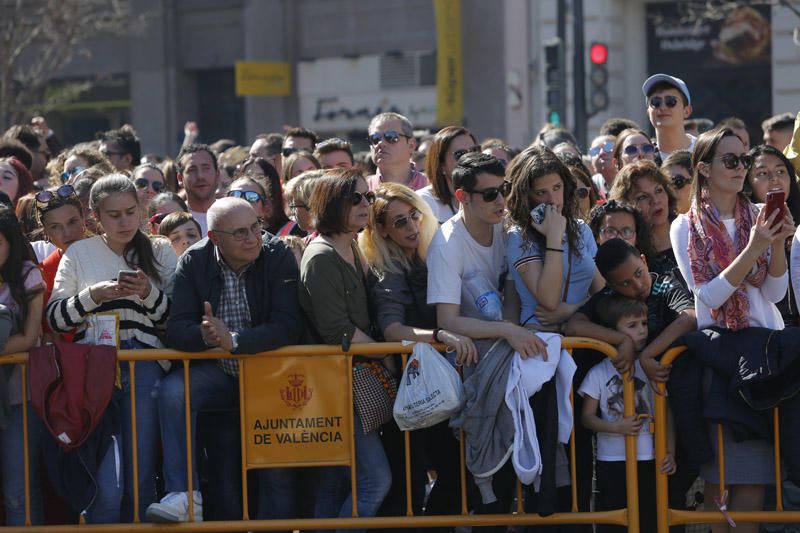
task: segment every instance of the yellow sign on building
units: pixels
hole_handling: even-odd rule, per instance
[[[463,120],[463,78],[461,32],[461,0],[434,0],[437,37],[437,72],[436,76],[437,92],[437,121],[439,125],[460,125]]]
[[[268,62],[240,61],[235,63],[236,91],[236,96],[289,96],[291,92],[290,66],[288,62]]]
[[[347,355],[260,358],[241,360],[242,416],[245,462],[249,468],[282,466],[349,464],[351,459],[352,411],[348,389],[352,370]]]

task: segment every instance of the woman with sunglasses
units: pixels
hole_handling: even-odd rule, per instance
[[[232,183],[226,196],[244,199],[253,207],[259,220],[266,231],[266,222],[272,217],[273,207],[265,190],[261,183],[250,177],[240,177]]]
[[[100,178],[90,189],[90,207],[105,233],[72,243],[66,250],[59,265],[46,314],[51,328],[58,333],[75,332],[75,340],[79,342],[84,339],[93,314],[101,311],[116,313],[119,317],[119,346],[123,349],[163,348],[159,333],[165,324],[177,258],[169,242],[161,238],[151,239],[139,229],[140,207],[136,188],[129,178],[119,173]],[[122,447],[111,451],[109,470],[104,470],[99,481],[101,498],[96,501],[97,508],[89,517],[94,522],[110,523],[131,521],[133,516],[133,494],[130,386],[130,372],[128,363],[121,362],[120,367],[122,390],[117,391],[120,408]],[[158,385],[164,373],[158,361],[138,361],[135,367],[138,458],[139,512],[143,518],[148,505],[156,501],[156,462],[159,433],[157,402]],[[124,473],[120,476],[114,465],[115,450],[124,466]]]
[[[594,172],[592,179],[597,188],[600,199],[605,199],[612,185],[618,169],[616,167],[613,161],[613,151],[616,138],[612,135],[600,135],[593,140],[588,152]]]
[[[456,126],[449,126],[440,130],[434,137],[431,143],[426,160],[426,173],[431,183],[417,192],[431,208],[440,224],[445,222],[459,211],[459,203],[454,192],[451,175],[460,157],[469,152],[480,151],[480,147],[472,133],[465,128]]]
[[[246,160],[238,167],[234,178],[249,177],[255,180],[261,184],[272,210],[264,220],[264,227],[270,234],[276,234],[289,220],[285,210],[281,181],[277,171],[266,159],[257,157]]]
[[[699,135],[693,153],[695,167],[693,203],[688,213],[678,217],[672,224],[671,238],[681,272],[694,294],[698,330],[714,326],[735,332],[751,326],[784,330],[784,321],[775,304],[785,296],[788,286],[784,241],[794,233],[794,222],[788,210],[774,212],[768,215],[766,208],[754,206],[742,192],[751,159],[745,154],[742,142],[730,128],[718,128]],[[723,422],[726,490],[730,493],[729,511],[757,511],[763,509],[764,485],[775,481],[773,449],[766,439],[734,440],[732,428]],[[705,481],[705,501],[721,497],[716,424],[708,424],[708,439],[714,454],[713,460],[701,466],[700,475]],[[758,532],[759,524],[739,524],[736,531]],[[713,532],[734,531],[725,524],[712,525]],[[704,380],[707,392],[710,380]],[[729,354],[736,358],[748,356]]]
[[[614,164],[619,171],[623,166],[636,161],[644,160],[655,161],[655,148],[647,134],[641,130],[637,129],[626,129],[616,138],[612,154]]]
[[[578,202],[575,196],[576,186],[568,168],[548,148],[532,147],[523,151],[510,165],[507,174],[512,184],[511,193],[508,202],[510,219],[513,223],[508,235],[507,256],[510,271],[521,300],[520,324],[538,330],[557,331],[592,294],[602,288],[605,284],[594,264],[596,245],[590,229],[577,215]]]
[[[309,243],[303,255],[300,270],[299,300],[317,341],[336,345],[371,342],[377,337],[374,331],[368,302],[367,267],[361,256],[355,237],[369,222],[370,204],[376,199],[362,175],[356,170],[335,169],[326,171],[325,175],[317,179],[310,205],[318,236]],[[391,486],[391,472],[378,429],[365,433],[362,429],[361,420],[356,410],[354,415],[356,456],[357,494],[342,499],[339,488],[350,477],[346,470],[336,467],[323,469],[316,501],[316,517],[350,517],[352,509],[351,497],[356,496],[359,516],[374,517]],[[361,361],[384,359],[383,355],[356,357],[355,364]]]
[[[675,254],[670,239],[670,225],[675,216],[675,205],[676,201],[667,177],[652,161],[644,160],[628,164],[619,172],[608,198],[635,206],[642,214],[648,229],[655,256],[649,258],[648,265],[651,271],[660,274],[670,273],[683,282],[675,258]]]
[[[693,168],[691,160],[691,152],[684,150],[679,150],[671,153],[662,163],[660,168],[668,177],[671,185],[676,197],[676,213],[680,214],[688,212],[691,204],[691,196]]]
[[[385,183],[374,191],[376,198],[370,209],[369,224],[359,236],[360,247],[377,280],[370,293],[375,311],[377,324],[386,341],[414,341],[446,344],[460,359],[475,348],[472,339],[437,327],[436,306],[427,304],[428,269],[425,263],[429,244],[439,226],[430,208],[414,191],[400,184]],[[448,420],[432,427],[412,432],[411,436],[412,456],[412,497],[416,514],[422,514],[423,499],[426,503],[425,515],[454,514],[458,512],[459,479],[458,444],[448,426]],[[437,480],[426,501],[425,486],[427,481],[426,470],[437,470]]]
[[[138,166],[132,171],[131,179],[135,184],[141,205],[147,205],[149,201],[162,191],[165,191],[166,183],[163,173],[159,167],[152,163],[146,163]]]

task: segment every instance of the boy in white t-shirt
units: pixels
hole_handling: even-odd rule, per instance
[[[637,452],[640,507],[639,511],[641,531],[656,531],[654,441],[649,429],[649,421],[653,415],[653,391],[638,361],[634,364],[635,416],[624,417],[623,386],[623,377],[618,373],[609,359],[605,359],[590,370],[580,387],[579,394],[584,398],[581,419],[584,426],[596,433],[597,445],[596,466],[597,510],[608,510],[626,507],[625,474],[625,435],[637,435],[636,448]],[[605,325],[631,337],[638,353],[646,346],[648,335],[648,309],[646,303],[618,295],[611,295],[603,301]],[[674,439],[670,428],[668,440],[668,452],[660,466],[661,471],[669,475],[675,473]],[[598,526],[598,532],[625,531],[621,526]]]

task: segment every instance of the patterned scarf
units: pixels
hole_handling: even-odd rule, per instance
[[[751,227],[756,223],[757,211],[754,206],[740,196],[737,200],[735,211],[735,242],[731,241],[730,235],[719,217],[718,211],[704,194],[700,205],[693,201],[689,213],[689,231],[688,250],[693,280],[696,285],[707,283],[716,277],[742,252],[749,240]],[[757,259],[755,266],[727,301],[718,309],[711,310],[711,315],[717,324],[735,331],[749,326],[749,302],[745,288],[745,282],[759,288],[766,279],[768,265],[766,252]]]

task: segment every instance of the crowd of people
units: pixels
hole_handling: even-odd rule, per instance
[[[613,345],[620,356],[612,361],[592,351],[576,351],[574,368],[577,489],[580,510],[624,508],[625,435],[637,435],[642,531],[654,531],[655,469],[670,475],[670,505],[686,509],[686,492],[699,475],[705,483],[707,509],[721,490],[715,422],[723,423],[728,510],[763,510],[776,480],[770,435],[727,413],[750,406],[726,388],[729,365],[745,384],[786,404],[796,397],[795,365],[748,368],[747,361],[770,349],[745,336],[745,355],[723,354],[725,365],[703,364],[695,381],[686,380],[687,371],[658,360],[670,346],[701,332],[710,342],[762,328],[791,335],[798,323],[797,297],[800,290],[800,192],[796,176],[800,140],[793,116],[781,115],[763,122],[764,144],[751,144],[746,124],[734,116],[715,124],[693,122],[690,89],[679,78],[657,73],[641,87],[654,138],[630,119],[608,119],[584,153],[569,130],[549,125],[522,151],[497,138],[482,140],[463,126],[447,126],[432,134],[419,134],[404,115],[381,112],[367,124],[368,153],[354,153],[347,139],[324,139],[304,127],[256,136],[249,148],[228,140],[200,144],[197,124],[187,123],[185,140],[175,160],[143,153],[132,126],[100,133],[97,139],[64,149],[42,118],[9,128],[0,141],[0,336],[3,354],[22,352],[55,340],[91,344],[99,315],[117,316],[119,349],[171,348],[192,353],[217,348],[235,355],[258,353],[289,345],[413,341],[446,344],[444,356],[470,380],[482,380],[500,341],[522,360],[545,357],[554,334],[595,338]],[[131,386],[135,385],[139,517],[154,522],[186,522],[191,499],[196,519],[225,519],[241,518],[239,431],[234,414],[239,406],[239,369],[236,358],[197,360],[189,366],[192,434],[186,435],[183,367],[163,361],[122,362],[107,417],[117,416],[96,450],[91,470],[97,488],[92,497],[65,514],[82,513],[89,523],[130,522],[134,515]],[[355,498],[359,516],[400,515],[404,492],[401,434],[393,422],[375,424],[366,406],[354,411],[357,489],[352,495],[346,467],[263,469],[250,477],[258,518],[349,517]],[[416,514],[460,513],[459,445],[451,423],[446,421],[412,433],[412,501]],[[547,386],[529,399],[538,423],[544,474],[525,490],[525,510],[543,514],[570,509],[569,477],[558,470],[568,462],[562,444],[545,429],[561,422]],[[17,365],[4,381],[0,461],[7,524],[25,524],[21,371]],[[31,519],[35,525],[51,519],[43,503],[44,481],[59,472],[45,456],[55,441],[38,415],[28,408]],[[512,462],[505,460],[487,477],[473,470],[468,492],[474,513],[511,513],[515,478]],[[668,455],[656,465],[652,432],[654,383],[667,382],[671,407]],[[354,367],[394,379],[402,374],[397,355],[355,356]],[[500,415],[481,397],[467,405],[488,429]],[[636,385],[636,415],[624,415],[622,390],[626,372]],[[713,397],[717,415],[685,402],[690,392],[699,401]],[[193,445],[193,493],[189,493],[186,438]],[[787,469],[785,497],[800,480],[792,462]],[[75,492],[69,477],[53,485]],[[706,413],[698,429],[690,412]],[[739,524],[738,530],[757,531],[758,524]],[[726,523],[713,525],[713,531],[729,531]]]

